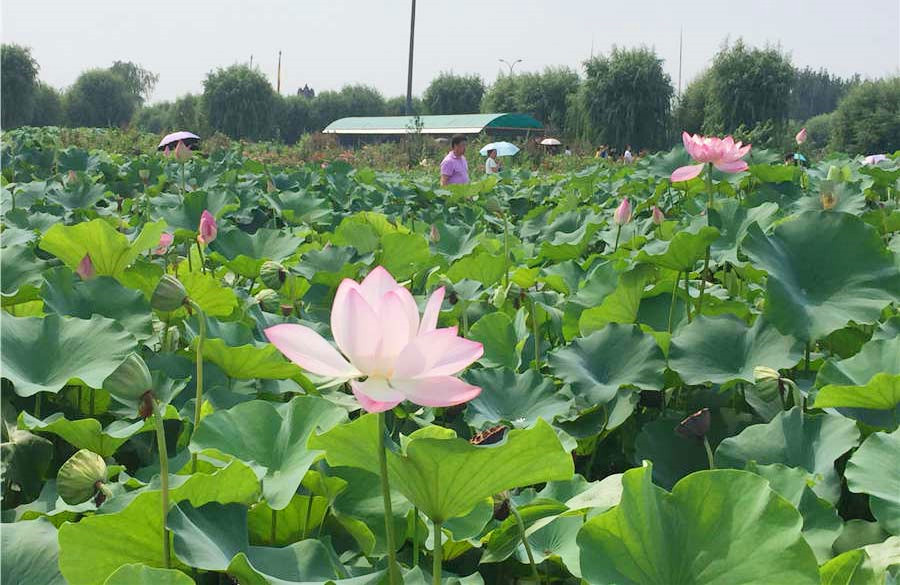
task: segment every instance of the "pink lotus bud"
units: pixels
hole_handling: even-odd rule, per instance
[[[176,161],[183,164],[187,162],[191,159],[192,155],[191,149],[185,145],[183,141],[178,141],[174,152]]]
[[[620,226],[629,223],[632,218],[632,208],[630,202],[626,196],[622,201],[614,213],[614,222]]]
[[[204,210],[201,216],[199,227],[199,234],[197,238],[201,244],[208,244],[215,240],[217,233],[217,224],[215,219],[211,213],[207,210]]]
[[[165,157],[169,157],[170,155],[170,150],[168,145],[166,145],[164,149],[163,154]]]
[[[433,223],[430,228],[430,238],[432,242],[436,243],[440,241],[440,233],[437,228]]]
[[[161,234],[159,242],[158,247],[153,250],[153,254],[158,255],[162,255],[166,253],[168,248],[172,243],[174,239],[173,234],[167,233],[165,232]]]
[[[74,170],[69,170],[68,172],[67,179],[67,183],[69,183],[73,182],[77,180],[77,176]]]
[[[82,280],[87,280],[96,276],[96,272],[89,254],[85,254],[76,269],[76,272]]]
[[[799,145],[804,143],[807,139],[807,131],[805,127],[804,127],[796,134],[795,139],[797,144]]]
[[[652,222],[657,226],[662,224],[665,218],[662,210],[655,205],[652,208],[651,214]]]

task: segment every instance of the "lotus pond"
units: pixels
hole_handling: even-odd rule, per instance
[[[563,175],[515,170],[447,190],[423,170],[400,175],[334,163],[284,167],[244,158],[236,149],[205,157],[185,152],[132,155],[54,146],[43,131],[24,129],[2,135],[2,578],[4,585],[296,584],[672,584],[871,585],[897,582],[900,572],[900,160],[832,159],[807,168],[783,165],[778,153],[752,150],[721,172],[709,163],[670,178],[692,160],[683,147],[624,166],[599,165]]]

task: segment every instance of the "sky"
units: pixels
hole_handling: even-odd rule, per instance
[[[405,95],[409,36],[410,0],[142,0],[2,0],[2,42],[29,46],[40,67],[40,79],[60,89],[69,85],[86,69],[110,66],[114,60],[133,61],[160,75],[151,102],[170,100],[184,94],[201,92],[203,79],[210,70],[250,61],[275,83],[278,51],[282,52],[282,94],[292,94],[306,83],[317,91],[358,83],[374,86],[388,97]],[[581,63],[592,54],[606,53],[613,47],[647,46],[656,50],[677,89],[679,62],[679,31],[683,29],[683,87],[707,66],[724,41],[742,38],[750,45],[779,45],[798,67],[823,67],[840,76],[880,77],[900,74],[900,0],[630,0],[616,2],[596,0],[419,0],[417,4],[413,92],[421,95],[430,80],[442,71],[480,75],[490,84],[505,67],[497,60],[520,61],[514,71],[538,71],[549,65],[565,65],[582,72]]]

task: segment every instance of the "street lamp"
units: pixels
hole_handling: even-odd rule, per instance
[[[499,59],[499,62],[503,63],[509,67],[509,75],[512,76],[513,72],[514,66],[519,63],[522,62],[522,59],[518,59],[512,62],[510,62],[504,59]]]

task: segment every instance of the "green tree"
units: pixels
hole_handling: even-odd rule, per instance
[[[312,122],[312,100],[302,95],[293,95],[280,98],[278,120],[278,129],[281,140],[287,144],[294,144],[305,133],[310,131]]]
[[[834,119],[834,113],[830,112],[815,116],[806,120],[805,125],[808,135],[808,147],[815,150],[821,150],[826,149],[831,138]]]
[[[141,104],[149,98],[158,81],[159,76],[132,62],[115,61],[109,69],[111,72],[121,77],[126,83],[138,103]]]
[[[204,117],[202,97],[192,94],[187,94],[177,98],[172,106],[170,115],[171,117],[170,123],[173,130],[186,130],[201,134],[206,133],[207,125],[206,121]]]
[[[406,96],[396,96],[385,100],[385,115],[392,116],[401,116],[406,115]],[[412,108],[413,114],[422,114],[424,111],[424,105],[422,99],[414,96],[412,100]]]
[[[30,123],[33,126],[63,126],[65,118],[63,107],[62,96],[56,89],[42,82],[38,82],[35,89],[33,114]]]
[[[851,87],[858,84],[860,80],[858,74],[849,80],[831,74],[824,69],[814,70],[809,67],[803,69],[796,71],[792,88],[789,113],[789,117],[794,120],[806,120],[820,114],[828,113],[835,110],[839,101]]]
[[[157,134],[161,134],[169,131],[173,128],[172,121],[172,110],[173,104],[170,102],[162,102],[141,107],[135,114],[133,119],[132,124],[142,131]]]
[[[674,135],[679,137],[682,131],[693,133],[701,133],[704,123],[705,112],[708,100],[711,76],[707,70],[691,81],[678,99],[673,116],[674,120]]]
[[[831,148],[852,154],[870,154],[892,152],[900,148],[900,76],[886,79],[864,82],[850,90],[840,102],[833,115]]]
[[[636,149],[661,147],[667,144],[667,132],[670,120],[673,89],[669,75],[664,72],[661,59],[649,48],[621,49],[614,47],[610,55],[593,57],[585,62],[586,78],[580,89],[579,98],[587,126],[579,129],[582,138],[609,144],[620,148],[629,143]]]
[[[487,113],[518,112],[530,114],[542,122],[549,128],[562,131],[565,127],[569,96],[577,92],[580,82],[577,72],[565,67],[549,67],[540,73],[525,73],[513,76],[502,74],[488,90],[482,101],[482,111]]]
[[[244,65],[233,65],[209,73],[204,81],[203,108],[206,119],[212,129],[223,133],[234,139],[245,138],[255,140],[271,137],[277,108],[277,96],[269,82],[263,74]]]
[[[38,65],[28,48],[13,44],[3,44],[0,48],[0,100],[2,104],[0,119],[0,124],[5,129],[29,124],[32,118],[37,81]]]
[[[791,88],[794,80],[794,71],[788,57],[782,54],[777,48],[769,47],[762,49],[748,47],[739,39],[733,46],[724,46],[715,57],[710,71],[709,90],[704,118],[704,131],[710,133],[730,133],[742,125],[750,129],[769,120],[773,127],[778,132],[787,119]]]
[[[68,91],[65,98],[66,117],[70,125],[77,127],[100,127],[123,126],[129,123],[138,104],[131,89],[121,77],[107,69],[94,69],[82,73]]]
[[[339,91],[322,91],[312,99],[312,130],[319,131],[335,120],[345,117],[354,116],[380,116],[385,114],[385,102],[383,97],[376,89],[362,85],[349,85],[344,87]]]
[[[477,75],[462,76],[451,73],[442,73],[431,81],[423,96],[423,100],[428,114],[459,114],[476,113],[480,111],[481,102],[485,91],[483,80]]]
[[[522,77],[518,76],[501,74],[486,91],[483,97],[481,105],[481,112],[489,113],[518,112],[520,108],[518,94],[518,89],[521,84]]]

